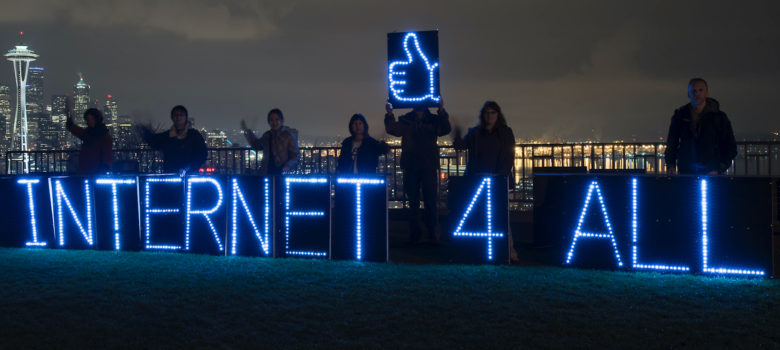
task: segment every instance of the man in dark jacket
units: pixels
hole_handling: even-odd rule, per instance
[[[148,127],[144,127],[142,131],[144,140],[153,148],[162,152],[164,160],[163,168],[165,173],[178,173],[182,175],[188,172],[193,172],[197,173],[201,165],[207,159],[207,148],[204,140],[201,134],[192,127],[188,119],[188,112],[184,106],[178,105],[171,110],[171,119],[173,124],[170,130],[159,133],[153,133]]]
[[[437,179],[439,168],[439,151],[437,143],[437,138],[448,134],[451,130],[448,113],[444,110],[442,99],[440,100],[437,114],[433,114],[426,108],[417,108],[396,120],[390,103],[386,103],[385,128],[387,133],[402,138],[402,144],[401,167],[404,172],[403,180],[405,193],[410,205],[410,243],[415,243],[421,238],[419,213],[420,191],[422,189],[424,205],[424,223],[428,232],[429,239],[434,243],[438,243],[439,239],[437,233],[437,196],[438,184]]]
[[[699,77],[690,80],[688,87],[688,95],[691,102],[675,110],[669,129],[665,158],[667,173],[673,174],[676,167],[679,174],[705,174],[712,175],[723,174],[731,165],[732,160],[737,154],[736,143],[731,124],[726,114],[719,109],[719,104],[715,99],[709,98],[707,82]]]

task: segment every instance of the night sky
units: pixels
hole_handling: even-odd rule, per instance
[[[385,136],[381,124],[386,96],[387,32],[439,29],[441,91],[454,123],[466,127],[475,124],[479,108],[486,99],[498,101],[517,137],[526,139],[654,141],[665,134],[674,108],[687,103],[686,84],[690,77],[701,76],[709,81],[710,92],[730,118],[739,139],[767,138],[770,131],[780,130],[780,119],[776,114],[776,81],[780,76],[780,1],[639,2],[635,1],[241,1],[179,0],[118,1],[106,0],[56,1],[38,0],[0,1],[0,42],[5,52],[19,41],[18,31],[25,31],[24,41],[42,57],[35,63],[46,70],[45,94],[48,104],[52,94],[71,93],[80,72],[93,89],[92,96],[102,98],[109,92],[119,98],[120,112],[141,121],[167,123],[171,106],[184,103],[198,127],[236,129],[244,117],[253,128],[266,130],[265,114],[276,106],[285,112],[286,124],[309,136],[346,135],[349,116],[358,112],[367,116],[373,136]],[[5,60],[0,69],[0,84],[13,85],[12,65]]]

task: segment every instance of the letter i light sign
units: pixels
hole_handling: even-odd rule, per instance
[[[389,33],[387,36],[388,44],[388,85],[389,90],[388,101],[396,108],[429,107],[438,105],[440,99],[439,72],[438,31],[423,31],[421,32]]]

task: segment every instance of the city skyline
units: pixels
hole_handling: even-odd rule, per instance
[[[18,31],[25,31],[25,42],[42,56],[36,64],[46,69],[45,95],[67,94],[80,75],[92,86],[92,96],[114,95],[120,98],[123,111],[137,121],[167,124],[171,106],[185,104],[201,128],[231,130],[244,118],[255,130],[266,130],[265,113],[275,106],[285,111],[286,123],[306,136],[334,137],[347,134],[346,123],[350,115],[359,112],[367,116],[373,136],[385,137],[381,123],[386,95],[386,33],[394,31],[440,29],[441,94],[454,123],[464,128],[475,124],[477,111],[485,99],[499,102],[519,139],[656,141],[665,134],[673,110],[686,103],[685,86],[689,78],[700,75],[709,81],[711,93],[729,114],[738,137],[767,136],[780,129],[780,123],[772,114],[772,83],[780,71],[775,63],[780,57],[780,30],[770,14],[780,6],[772,2],[733,4],[726,2],[679,4],[671,2],[627,5],[619,2],[538,4],[492,1],[479,5],[468,2],[372,4],[338,1],[328,5],[306,2],[289,5],[242,5],[236,2],[193,2],[189,7],[177,2],[139,4],[123,1],[66,5],[48,1],[35,1],[16,8],[17,14],[0,17],[0,38],[9,48],[19,40]],[[692,30],[687,11],[726,25]],[[0,84],[10,85],[10,66],[0,71]],[[112,15],[96,23],[83,21],[91,15]],[[162,21],[176,13],[181,16],[176,25]],[[315,14],[329,15],[329,20],[319,20]]]

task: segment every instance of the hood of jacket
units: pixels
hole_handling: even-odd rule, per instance
[[[710,112],[717,113],[721,112],[719,103],[716,99],[708,97],[706,100],[706,104],[704,110],[703,108],[702,114],[704,114]],[[681,111],[691,110],[692,106],[690,102],[687,104],[682,106],[677,109]]]

